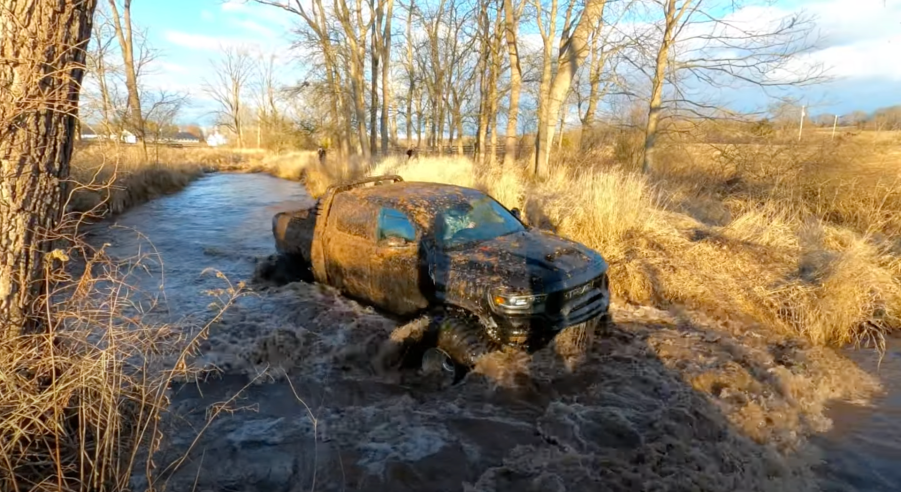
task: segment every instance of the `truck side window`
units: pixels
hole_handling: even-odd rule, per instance
[[[373,230],[373,220],[374,210],[372,206],[365,202],[359,200],[349,194],[341,193],[335,196],[329,216],[330,223],[333,219],[338,231],[358,237],[363,238],[371,238]]]
[[[378,219],[377,240],[381,241],[390,237],[395,237],[402,238],[408,241],[415,241],[416,233],[414,226],[405,214],[395,209],[389,208],[381,208],[379,212]]]

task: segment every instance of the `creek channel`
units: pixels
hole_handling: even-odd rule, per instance
[[[506,393],[481,380],[443,389],[379,375],[356,362],[375,353],[369,334],[387,335],[397,324],[326,289],[301,283],[258,293],[218,326],[205,347],[209,360],[227,369],[221,378],[198,385],[186,384],[173,396],[172,409],[183,425],[167,437],[164,451],[187,452],[211,405],[244,390],[240,403],[252,411],[227,411],[209,426],[180,471],[170,475],[170,489],[225,490],[463,490],[463,482],[472,490],[792,490],[792,480],[812,484],[787,472],[775,473],[769,452],[737,435],[711,405],[653,357],[640,336],[625,332],[599,349],[606,362],[587,366],[580,374],[566,374],[554,360],[532,369],[535,380],[526,390]],[[171,322],[210,317],[206,291],[223,288],[223,279],[206,270],[220,271],[230,282],[250,282],[258,262],[274,252],[270,220],[275,213],[312,204],[302,185],[261,174],[215,173],[203,177],[181,192],[159,198],[89,228],[89,241],[119,259],[153,251],[158,259],[133,281],[156,305],[149,314]],[[822,452],[822,464],[814,467],[813,487],[831,491],[901,491],[901,344],[893,340],[879,368],[873,351],[848,351],[846,355],[881,379],[888,392],[867,407],[835,402],[828,413],[834,428],[810,439]],[[260,364],[301,374],[245,387]]]

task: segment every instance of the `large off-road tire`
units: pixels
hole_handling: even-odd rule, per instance
[[[600,338],[609,336],[614,328],[615,324],[612,315],[608,310],[601,315],[598,320],[595,330],[595,334]]]
[[[449,358],[455,369],[454,383],[459,382],[472,368],[480,357],[496,350],[496,345],[487,336],[483,327],[476,318],[463,314],[449,313],[437,319],[437,348]]]
[[[295,281],[312,282],[313,278],[309,263],[298,255],[294,255],[274,254],[260,261],[255,269],[254,276],[254,281],[278,285],[284,285]]]

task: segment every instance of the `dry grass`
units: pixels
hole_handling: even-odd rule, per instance
[[[611,264],[612,288],[618,300],[666,307],[684,306],[779,333],[797,334],[824,346],[876,339],[901,325],[901,246],[896,239],[901,227],[901,168],[892,147],[853,142],[818,141],[812,144],[702,146],[670,145],[661,152],[667,165],[650,178],[635,173],[632,159],[618,165],[616,149],[559,155],[547,180],[531,181],[520,165],[512,169],[480,169],[465,157],[422,158],[408,162],[391,157],[374,166],[372,174],[398,173],[407,180],[449,183],[483,189],[508,207],[522,207],[529,222],[584,243],[600,251]]]
[[[0,485],[0,491],[128,491],[132,471],[146,466],[149,474],[153,473],[149,457],[160,444],[159,415],[167,408],[167,389],[171,380],[194,377],[184,360],[196,351],[199,341],[207,335],[207,326],[187,335],[170,325],[152,324],[143,317],[128,282],[129,271],[141,267],[141,257],[115,261],[70,237],[68,250],[55,250],[46,270],[51,301],[42,321],[47,330],[39,334],[0,339]],[[217,300],[223,310],[232,303],[242,287],[226,286]]]
[[[98,214],[107,213],[117,214],[155,197],[180,190],[207,171],[218,170],[236,165],[242,158],[229,152],[203,148],[185,149],[162,147],[149,149],[150,162],[145,162],[140,148],[136,146],[89,145],[76,148],[70,170],[70,198],[66,209],[70,211]]]

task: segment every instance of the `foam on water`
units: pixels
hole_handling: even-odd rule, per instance
[[[450,387],[445,377],[398,367],[404,340],[417,338],[427,319],[402,324],[321,286],[299,283],[277,286],[251,282],[248,291],[212,327],[199,353],[188,360],[204,377],[174,386],[155,477],[169,480],[169,490],[400,490],[543,491],[566,490],[814,490],[821,484],[811,470],[823,456],[843,464],[831,448],[822,456],[807,438],[833,428],[824,404],[837,398],[865,401],[878,386],[875,379],[846,359],[830,351],[763,335],[752,327],[735,326],[693,313],[670,313],[648,308],[616,307],[617,326],[608,336],[594,341],[584,359],[575,365],[552,346],[529,358],[514,352],[491,353],[460,385]],[[127,257],[152,242],[161,259],[136,276],[136,285],[149,296],[157,295],[164,280],[162,307],[150,314],[193,331],[216,314],[209,292],[252,279],[258,260],[272,253],[271,215],[308,199],[299,185],[266,176],[221,174],[202,179],[180,194],[164,197],[118,217],[119,224],[140,229],[145,239],[126,229],[96,228],[92,233],[114,256]],[[188,457],[174,472],[161,470],[182,456]],[[138,489],[148,477],[135,476]]]

